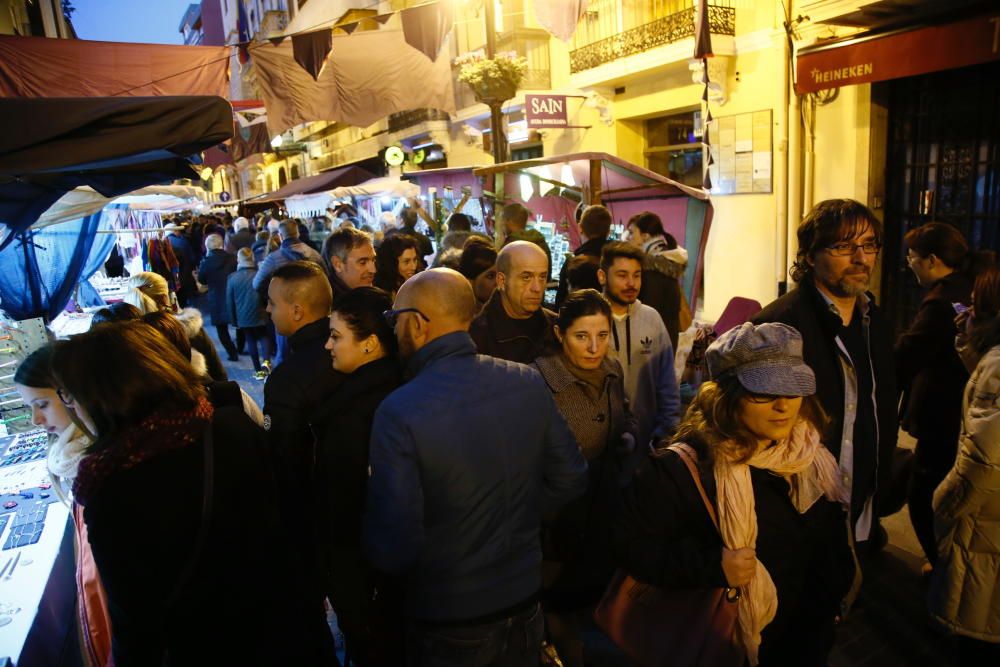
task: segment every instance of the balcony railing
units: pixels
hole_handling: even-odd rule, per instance
[[[616,60],[695,36],[696,7],[692,0],[649,0],[645,2],[624,4],[623,0],[599,0],[591,4],[577,31],[575,41],[576,47],[570,53],[571,73],[581,72]],[[711,3],[708,7],[709,30],[713,34],[735,36],[735,8]]]
[[[427,121],[449,121],[449,113],[435,109],[425,109],[411,110],[390,114],[387,121],[389,132],[396,132]]]
[[[528,60],[528,69],[519,87],[523,90],[548,90],[551,86],[549,42],[550,36],[546,31],[528,28],[516,28],[509,32],[502,33],[497,36],[496,48],[498,52],[513,51]],[[458,68],[453,68],[454,86],[456,101],[456,108],[460,109],[478,104],[470,88],[458,80]],[[485,51],[485,46],[478,47]]]

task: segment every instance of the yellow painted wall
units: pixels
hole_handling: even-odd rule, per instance
[[[814,195],[812,204],[830,198],[850,198],[865,202],[867,198],[870,139],[871,88],[869,84],[838,88],[837,97],[829,104],[817,107],[815,121]],[[803,202],[807,209],[809,202]]]

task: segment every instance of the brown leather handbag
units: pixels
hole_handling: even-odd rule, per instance
[[[637,581],[623,570],[618,570],[594,613],[595,622],[632,660],[643,667],[737,667],[743,664],[744,654],[735,639],[738,589],[721,588],[681,590],[666,590]],[[715,510],[701,483],[696,464],[697,456],[687,444],[676,443],[668,447],[678,454],[687,466],[713,523],[719,528]]]

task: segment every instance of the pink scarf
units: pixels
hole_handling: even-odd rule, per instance
[[[720,456],[716,460],[714,472],[717,488],[718,517],[724,545],[729,549],[756,548],[758,529],[750,471],[750,467],[767,470],[784,477],[791,485],[790,498],[799,513],[805,513],[822,495],[832,501],[847,504],[849,495],[841,480],[837,462],[820,441],[820,435],[814,426],[804,419],[799,419],[788,438],[766,449],[759,449],[747,463],[734,463]],[[757,665],[762,630],[774,619],[778,604],[776,588],[766,568],[757,560],[756,570],[749,584],[744,587],[738,603],[738,638],[752,666]]]

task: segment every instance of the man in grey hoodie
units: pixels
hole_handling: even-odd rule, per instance
[[[638,442],[642,444],[672,435],[680,419],[680,400],[674,368],[674,353],[667,330],[659,313],[654,309],[639,302],[638,297],[642,282],[643,252],[624,242],[609,242],[603,247],[598,278],[612,307],[612,344],[609,348],[608,357],[618,360],[624,371],[625,388],[638,423]]]

